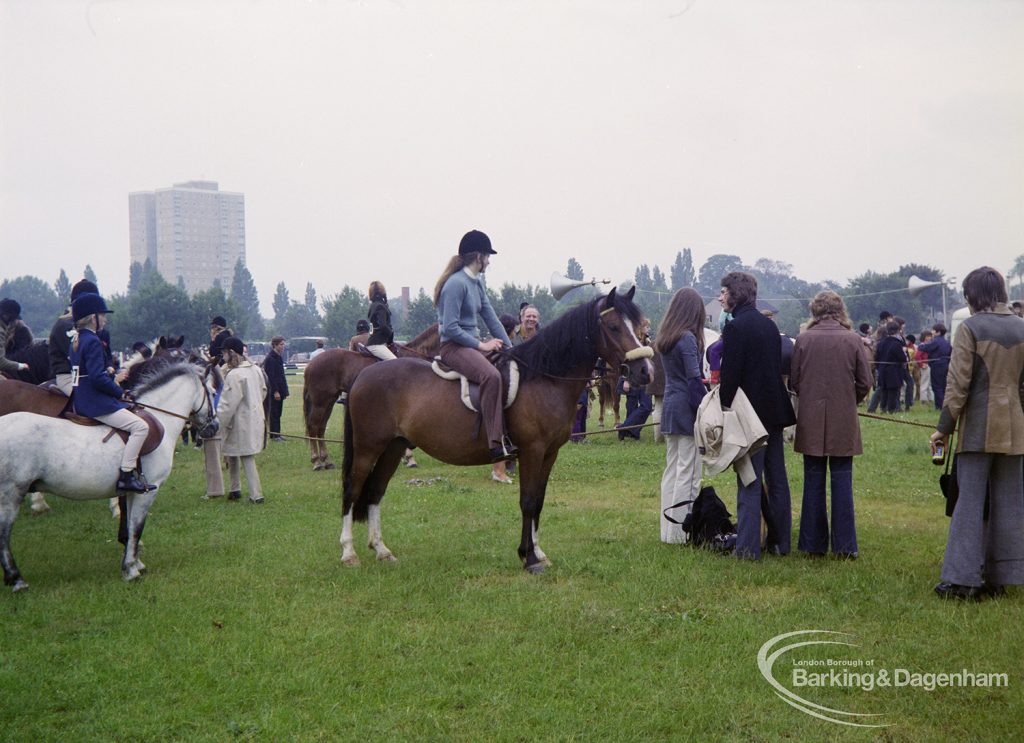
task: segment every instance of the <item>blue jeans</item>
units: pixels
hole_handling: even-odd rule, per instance
[[[785,555],[791,551],[791,533],[792,523],[791,498],[785,466],[783,435],[783,428],[769,429],[767,446],[750,456],[756,476],[754,482],[744,486],[737,475],[737,532],[736,555],[742,558],[759,559],[761,554],[760,533],[760,517],[763,513],[767,526],[767,549],[777,554]]]
[[[827,552],[831,540],[832,552],[840,554],[856,554],[858,550],[856,536],[852,484],[853,456],[835,457],[823,457],[804,455],[804,486],[798,543],[798,549],[805,552],[823,554]],[[826,469],[829,474],[831,494],[832,517],[830,531],[826,503]]]
[[[653,409],[651,396],[642,390],[634,394],[630,391],[626,400],[626,418],[620,425],[624,427],[645,424]],[[619,432],[619,439],[623,440],[624,436],[630,436],[635,439],[640,439],[641,428]]]

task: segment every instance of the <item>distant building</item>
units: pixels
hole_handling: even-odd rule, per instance
[[[130,261],[144,264],[148,258],[168,283],[176,284],[180,278],[189,294],[209,289],[217,279],[226,293],[230,291],[236,263],[240,257],[245,262],[245,227],[244,194],[220,191],[216,181],[188,181],[151,192],[133,192],[129,194]]]

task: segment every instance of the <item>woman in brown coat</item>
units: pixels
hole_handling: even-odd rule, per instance
[[[852,479],[853,456],[863,453],[856,407],[870,390],[872,382],[871,366],[860,338],[851,330],[843,300],[834,292],[826,290],[818,293],[811,302],[812,321],[796,340],[793,354],[790,385],[799,398],[799,408],[794,445],[794,450],[804,455],[804,486],[798,545],[798,549],[814,556],[824,556],[831,540],[833,554],[854,559],[858,554],[854,517]],[[830,531],[825,496],[826,470],[830,479],[832,514]]]

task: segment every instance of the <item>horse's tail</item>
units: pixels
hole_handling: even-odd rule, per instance
[[[353,438],[353,426],[351,412],[349,406],[345,404],[344,427],[342,476],[344,507],[352,508],[353,520],[362,522],[368,519],[368,506],[367,499],[361,497],[362,493],[353,493],[350,489],[351,476],[354,455]]]
[[[307,387],[304,386],[303,393],[303,419],[307,435],[311,435],[310,428],[310,418],[312,403],[309,392]]]

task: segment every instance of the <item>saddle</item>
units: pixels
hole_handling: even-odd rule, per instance
[[[459,381],[461,386],[460,396],[464,405],[472,412],[480,413],[480,389],[479,384],[471,382],[463,375],[440,362],[440,357],[435,357],[431,365],[432,370],[442,379],[453,381]],[[503,409],[508,409],[514,402],[517,395],[519,383],[519,373],[518,364],[512,359],[507,364],[495,365],[501,374],[502,384]]]
[[[139,406],[133,406],[127,409],[144,420],[149,426],[149,432],[140,451],[140,456],[146,455],[157,449],[164,437],[164,429],[161,423],[150,413]],[[107,425],[100,421],[77,414],[68,410],[62,417],[78,425],[90,426]],[[103,444],[116,434],[121,438],[122,442],[126,444],[129,437],[128,433],[119,429],[111,428],[103,439]]]

